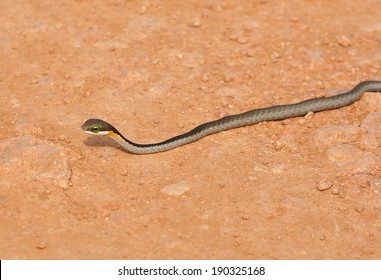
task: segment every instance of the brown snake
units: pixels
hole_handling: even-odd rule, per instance
[[[145,154],[163,152],[198,140],[208,135],[239,127],[251,125],[261,122],[279,120],[305,115],[310,112],[316,112],[340,108],[351,104],[360,99],[365,92],[381,92],[381,81],[371,80],[358,83],[352,90],[344,93],[329,97],[312,98],[298,103],[293,104],[279,105],[251,110],[240,114],[227,116],[213,121],[204,123],[187,132],[161,142],[150,144],[138,144],[131,141],[125,137],[112,125],[100,119],[89,119],[82,125],[81,129],[86,133],[92,135],[104,135],[108,136],[119,143],[127,152],[138,154]]]

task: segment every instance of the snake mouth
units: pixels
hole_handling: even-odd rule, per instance
[[[113,135],[110,135],[114,133],[111,131],[100,131],[97,133],[91,132],[93,131],[83,130],[83,132],[90,135],[99,136],[108,136],[108,135],[112,136]]]

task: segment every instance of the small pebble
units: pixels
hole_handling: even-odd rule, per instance
[[[253,50],[249,50],[246,52],[246,56],[249,57],[255,57],[255,51]]]
[[[201,76],[201,80],[204,82],[207,82],[209,79],[208,75],[204,74]]]
[[[278,141],[276,141],[275,144],[275,149],[278,151],[284,148],[285,146],[284,142]]]
[[[245,44],[250,40],[246,37],[239,37],[237,40],[238,43],[241,44]]]
[[[371,186],[369,187],[376,188],[380,188],[381,186],[381,178],[376,178],[378,179],[375,179],[371,181],[370,181],[369,185]]]
[[[333,195],[338,195],[339,193],[339,188],[335,187],[336,188],[333,188],[331,192],[332,192]]]
[[[356,205],[358,206],[355,206],[355,211],[359,213],[360,213],[364,210],[364,206],[360,205]]]
[[[225,186],[225,184],[223,183],[219,183],[218,186],[220,188],[224,188]]]
[[[323,191],[327,190],[331,188],[333,184],[331,181],[320,181],[317,186],[317,188],[319,191]]]
[[[36,247],[36,248],[41,250],[46,248],[47,246],[48,245],[44,242],[39,243]]]
[[[179,196],[183,194],[187,191],[189,190],[189,188],[186,183],[182,182],[180,183],[172,184],[164,187],[164,188],[161,189],[161,192],[171,195],[175,196]]]
[[[67,139],[65,135],[60,135],[59,137],[58,135],[58,140],[61,141],[66,141]]]
[[[275,52],[273,53],[272,53],[270,57],[272,60],[276,60],[282,56],[278,53],[276,52]]]
[[[352,45],[352,41],[348,38],[345,36],[341,36],[338,41],[338,44],[343,47],[347,47]]]
[[[197,18],[195,19],[194,20],[191,26],[197,28],[202,26],[202,24],[201,19]]]
[[[304,117],[305,120],[311,120],[313,118],[314,114],[313,112],[308,112]]]
[[[344,198],[345,197],[345,193],[344,188],[340,187],[339,189],[339,193],[338,194],[340,198]]]

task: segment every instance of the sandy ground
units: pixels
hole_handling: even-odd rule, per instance
[[[256,108],[295,102],[314,97],[328,96],[348,90],[362,80],[381,78],[381,1],[265,1],[140,1],[81,1],[1,0],[0,5],[0,129],[0,259],[381,259],[381,127],[381,93],[366,93],[361,100],[348,107],[278,122],[269,122],[216,134],[177,149],[163,153],[143,156],[125,153],[109,140],[86,136],[79,128],[86,119],[94,117],[109,121],[134,142],[148,143],[163,140],[188,130],[206,121]]]

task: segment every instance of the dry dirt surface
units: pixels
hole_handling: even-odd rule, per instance
[[[381,78],[381,0],[353,1],[268,1],[264,0],[220,1],[140,1],[104,0],[93,1],[1,0],[0,5],[0,128],[0,259],[381,259],[381,93],[366,93],[361,100],[348,107],[276,122],[266,122],[209,136],[197,142],[163,153],[148,155],[135,155],[124,152],[108,139],[87,136],[79,128],[87,118],[99,118],[109,121],[131,140],[141,143],[160,141],[186,131],[204,122],[256,108],[296,102],[314,97],[329,96],[349,90],[360,81]]]

